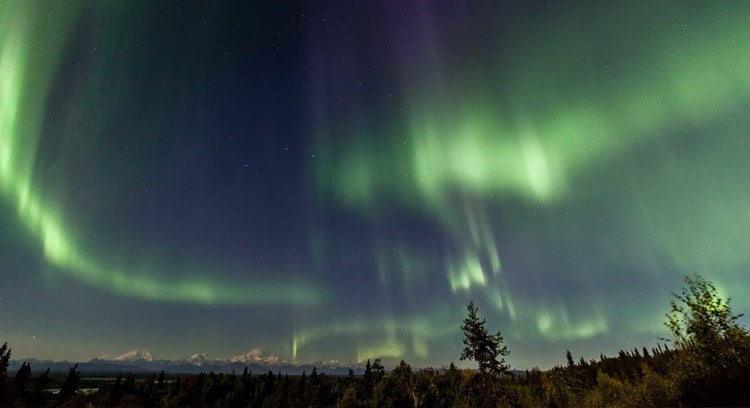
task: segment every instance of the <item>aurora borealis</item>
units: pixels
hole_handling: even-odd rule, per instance
[[[377,357],[439,367],[458,360],[464,305],[473,298],[491,328],[503,330],[513,368],[547,367],[562,361],[566,349],[588,358],[635,346],[650,346],[668,333],[661,323],[683,275],[699,273],[713,281],[739,314],[750,311],[747,271],[750,265],[750,9],[747,2],[581,2],[574,6],[523,2],[419,1],[240,5],[235,2],[53,2],[0,0],[0,311],[1,340],[13,344],[15,356],[80,359],[145,348],[158,357],[179,358],[199,351],[220,358],[258,347],[293,361],[360,360]]]

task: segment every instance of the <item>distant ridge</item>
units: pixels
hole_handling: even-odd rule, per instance
[[[319,361],[302,363],[285,360],[275,354],[268,353],[259,348],[254,348],[245,353],[226,358],[211,359],[206,353],[197,352],[186,358],[181,358],[174,360],[156,358],[147,350],[132,350],[115,357],[105,356],[91,359],[86,362],[77,362],[79,371],[86,373],[117,373],[121,372],[144,373],[157,373],[163,370],[168,373],[181,374],[192,374],[204,372],[229,373],[242,373],[246,366],[250,372],[258,374],[270,371],[293,375],[298,375],[304,372],[310,373],[314,367],[321,373],[336,375],[347,375],[350,369],[359,375],[364,372],[364,364],[353,364],[337,360]],[[32,359],[12,360],[9,368],[16,371],[23,362],[30,362],[33,372],[44,371],[49,367],[52,372],[66,372],[75,362],[45,360]]]

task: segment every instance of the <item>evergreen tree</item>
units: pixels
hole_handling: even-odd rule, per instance
[[[503,345],[503,338],[500,331],[493,335],[489,333],[485,327],[486,323],[485,319],[480,319],[477,314],[478,309],[471,300],[467,306],[468,315],[461,328],[464,334],[463,342],[465,346],[460,357],[461,360],[473,360],[477,362],[482,373],[497,374],[504,373],[508,368],[503,357],[509,354],[507,346]]]
[[[306,370],[303,370],[303,372],[299,380],[296,395],[300,397],[300,398],[304,398],[305,391],[307,387],[307,383]]]
[[[38,407],[42,406],[44,402],[45,390],[49,382],[49,378],[50,368],[48,367],[44,374],[37,380],[35,386],[32,399],[29,404],[30,406],[34,406]]]
[[[16,395],[26,400],[30,397],[30,387],[29,383],[31,378],[31,367],[28,362],[24,362],[17,372],[14,380],[14,384],[16,391]]]
[[[123,374],[121,370],[118,375],[110,391],[108,398],[108,402],[112,404],[116,403],[120,398],[122,394],[122,380]]]
[[[6,378],[7,374],[7,370],[9,365],[9,361],[11,353],[11,349],[8,346],[6,341],[0,348],[0,383]]]
[[[135,378],[131,371],[129,372],[125,380],[124,387],[124,389],[125,393],[129,393],[133,391],[135,387]]]
[[[77,363],[72,367],[71,367],[65,381],[62,386],[58,395],[58,402],[62,405],[70,398],[78,392],[79,384],[80,374],[77,370],[78,365]]]
[[[405,361],[401,360],[400,364],[391,371],[376,388],[373,398],[374,405],[381,407],[405,407],[412,406],[410,391],[413,382],[414,374],[410,366]],[[420,397],[415,396],[418,402]]]
[[[10,404],[14,390],[13,386],[10,382],[6,381],[7,377],[7,369],[9,365],[9,360],[11,351],[5,342],[0,348],[0,407],[5,406]]]
[[[569,368],[571,368],[575,366],[570,350],[567,350],[566,352],[566,356],[568,367]]]
[[[370,361],[368,358],[365,368],[363,378],[363,400],[369,400],[372,396],[374,385],[374,376],[372,370],[372,366]]]
[[[372,368],[373,378],[375,383],[377,383],[382,380],[385,374],[385,369],[381,362],[381,358],[378,358],[373,361]]]

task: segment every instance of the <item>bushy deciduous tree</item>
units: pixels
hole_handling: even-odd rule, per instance
[[[730,299],[725,301],[718,296],[715,286],[709,281],[697,275],[685,278],[685,285],[679,294],[673,293],[674,298],[665,323],[672,333],[672,340],[676,346],[674,371],[679,378],[681,401],[689,405],[746,405],[750,400],[750,391],[747,386],[750,375],[750,333],[738,323],[742,315],[733,313],[730,306]]]
[[[738,365],[742,364],[743,355],[746,351],[748,340],[748,331],[737,322],[743,315],[733,314],[730,305],[730,300],[725,301],[719,297],[713,283],[699,276],[685,277],[684,281],[687,286],[683,288],[680,294],[673,293],[675,300],[671,301],[671,309],[667,316],[665,324],[670,330],[673,336],[672,340],[678,348],[693,353],[697,359],[699,364],[723,370]]]

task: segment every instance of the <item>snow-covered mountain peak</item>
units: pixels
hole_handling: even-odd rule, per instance
[[[187,359],[187,362],[192,363],[190,364],[200,365],[208,363],[212,361],[205,353],[195,353]]]
[[[259,348],[255,348],[244,354],[239,355],[229,358],[229,362],[252,363],[259,363],[272,364],[272,365],[281,363],[282,361],[277,355],[267,354]]]
[[[137,361],[142,360],[149,361],[153,361],[154,359],[151,353],[147,350],[142,351],[134,350],[113,358],[112,360],[117,361]]]

